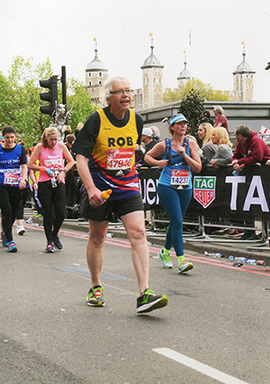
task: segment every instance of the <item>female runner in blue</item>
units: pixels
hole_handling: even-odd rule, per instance
[[[183,219],[192,195],[192,183],[191,170],[197,173],[201,171],[201,160],[196,142],[185,137],[187,128],[187,120],[184,115],[180,114],[172,117],[170,121],[169,130],[172,136],[159,143],[145,155],[145,162],[151,165],[158,165],[162,170],[158,185],[158,193],[161,204],[168,214],[170,221],[167,231],[165,244],[159,253],[163,268],[174,268],[170,256],[170,250],[173,245],[178,259],[178,272],[183,273],[193,268],[193,264],[184,257],[183,250],[183,238],[182,234],[183,228]],[[163,156],[163,160],[156,160],[159,156]]]

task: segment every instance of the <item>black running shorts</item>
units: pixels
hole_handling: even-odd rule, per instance
[[[105,203],[98,207],[92,207],[89,202],[87,193],[83,198],[82,213],[83,217],[91,220],[100,222],[105,221],[110,221],[112,222],[121,217],[129,213],[136,211],[143,211],[144,209],[141,196],[140,194],[132,195],[132,196],[117,200],[107,200]]]

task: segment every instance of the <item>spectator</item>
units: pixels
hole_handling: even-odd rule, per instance
[[[201,155],[203,169],[206,165],[211,165],[211,161],[217,150],[217,145],[212,142],[211,139],[211,133],[213,129],[213,126],[209,123],[201,123],[198,129],[198,135],[199,137],[202,141],[202,148]]]
[[[64,140],[62,141],[66,142],[66,139],[67,135],[71,134],[72,132],[72,130],[70,126],[68,125],[66,125],[66,129],[64,133]]]
[[[237,143],[232,159],[232,164],[235,171],[239,173],[240,166],[241,164],[250,165],[258,163],[265,164],[270,158],[270,150],[266,143],[253,131],[251,131],[249,127],[245,125],[239,125],[235,130],[234,136],[236,137]]]
[[[160,140],[160,134],[159,130],[157,126],[150,126],[151,131],[152,129],[153,135],[153,139],[155,142],[159,142]]]
[[[137,313],[149,312],[167,305],[168,300],[165,295],[156,295],[149,287],[149,251],[145,231],[144,209],[140,193],[138,175],[135,169],[134,153],[136,142],[140,140],[143,124],[143,120],[141,116],[130,109],[131,99],[131,91],[129,82],[121,77],[115,77],[107,82],[104,86],[104,90],[107,107],[98,109],[90,115],[79,135],[73,145],[73,150],[77,154],[76,158],[78,171],[87,193],[83,206],[83,214],[89,221],[89,235],[87,249],[87,260],[91,275],[91,286],[87,298],[87,305],[94,307],[101,307],[105,305],[101,283],[101,272],[103,256],[103,246],[105,242],[109,220],[112,220],[113,214],[121,218],[124,224],[132,249],[133,262],[137,277],[140,295],[137,299]],[[101,193],[108,188],[113,191],[107,202],[102,199]]]
[[[256,163],[265,164],[270,160],[270,150],[266,143],[253,131],[249,127],[245,125],[240,125],[236,127],[234,135],[235,135],[237,142],[236,148],[232,158],[232,164],[235,171],[239,172],[241,164],[245,164],[246,166],[256,164]],[[255,230],[248,230],[239,238],[242,240],[252,239],[255,234]],[[252,226],[253,222],[250,222],[248,226]]]
[[[80,132],[84,125],[82,122],[79,122],[75,131],[75,138],[77,138]]]
[[[207,110],[205,110],[205,117],[203,121],[206,122],[210,123],[213,127],[214,125],[214,121],[211,116],[210,112]]]
[[[69,134],[66,136],[66,140],[65,144],[67,148],[71,154],[74,159],[75,159],[75,155],[72,150],[71,148],[73,143],[74,143],[75,139],[75,136],[73,134]]]
[[[226,117],[224,114],[223,108],[221,106],[217,105],[216,107],[215,105],[213,110],[215,117],[214,128],[220,126],[218,127],[223,127],[228,131],[229,131],[228,122]]]
[[[233,157],[232,149],[231,149],[233,145],[230,141],[229,138],[228,133],[225,128],[221,127],[217,126],[219,127],[214,128],[211,133],[211,137],[212,143],[217,145],[218,148],[211,161],[211,165],[216,168],[225,167],[226,165],[231,163],[232,155]]]
[[[156,141],[153,138],[153,132],[151,128],[149,127],[145,127],[147,128],[143,128],[141,136],[141,142],[145,143],[144,144],[145,150],[143,151],[139,149],[136,153],[140,160],[137,162],[136,167],[138,168],[144,166],[148,166],[148,165],[144,160],[145,154],[150,150],[156,145]]]
[[[155,165],[160,167],[162,171],[158,184],[158,193],[161,204],[168,214],[170,221],[169,226],[167,230],[165,243],[158,255],[161,260],[162,266],[167,269],[173,267],[170,255],[170,249],[174,246],[178,261],[178,272],[182,273],[192,269],[194,265],[184,256],[183,249],[183,238],[182,234],[183,228],[183,219],[187,208],[192,196],[192,185],[191,170],[195,172],[200,172],[201,168],[201,163],[196,140],[191,140],[185,137],[187,126],[187,121],[184,115],[181,114],[171,117],[169,129],[172,137],[159,143],[145,155],[145,161],[151,165]],[[156,159],[162,155],[162,161]]]

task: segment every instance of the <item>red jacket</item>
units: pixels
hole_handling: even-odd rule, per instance
[[[239,165],[243,163],[246,165],[249,165],[257,163],[265,164],[265,163],[270,157],[270,150],[266,143],[253,131],[251,131],[244,145],[238,142],[237,143],[235,151],[233,155],[232,160],[238,159]]]

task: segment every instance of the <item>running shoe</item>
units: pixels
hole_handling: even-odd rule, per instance
[[[161,295],[156,295],[152,290],[148,289],[146,289],[141,296],[137,298],[137,313],[146,313],[156,309],[161,308],[166,306],[168,302],[168,298],[164,295],[160,296]]]
[[[181,273],[186,272],[192,269],[193,268],[193,264],[187,259],[183,256],[182,256],[178,258],[178,272]]]
[[[54,244],[59,250],[63,248],[63,246],[61,242],[60,241],[58,236],[53,236],[53,237],[52,239]]]
[[[54,251],[54,246],[52,242],[48,242],[45,250],[46,253],[53,253]]]
[[[235,236],[236,237],[244,235],[244,231],[239,230],[237,229],[233,229],[233,230],[229,235],[229,236],[233,236],[233,237]]]
[[[170,253],[168,252],[163,252],[164,248],[162,248],[158,254],[159,257],[162,263],[162,266],[167,269],[173,268],[173,265],[170,257]]]
[[[1,233],[2,244],[4,247],[8,247],[9,242],[8,242],[4,232],[3,230]]]
[[[105,302],[103,298],[103,287],[101,286],[96,286],[92,288],[89,291],[87,298],[87,305],[95,307],[103,307],[105,306]]]
[[[17,225],[17,234],[22,235],[25,233],[25,227],[24,229],[23,225]]]
[[[17,252],[17,248],[15,243],[14,241],[10,241],[8,244],[8,252]]]

